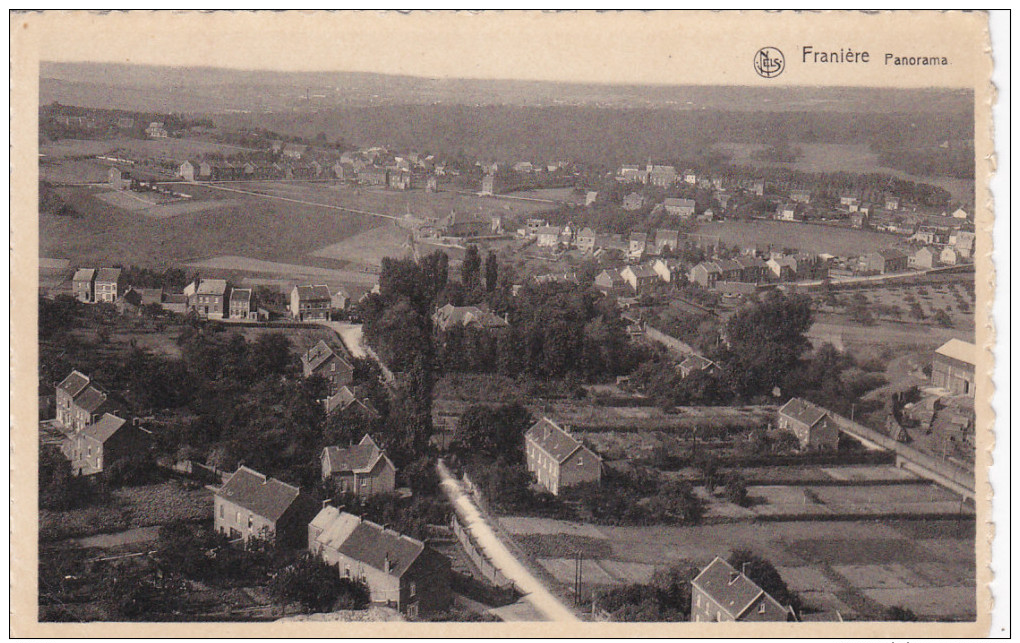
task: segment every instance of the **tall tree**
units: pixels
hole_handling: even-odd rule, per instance
[[[489,251],[485,261],[485,283],[486,291],[490,292],[494,291],[497,286],[499,273],[498,261],[496,255],[493,251]]]
[[[473,288],[479,284],[482,262],[478,247],[472,244],[467,247],[461,270],[461,280],[467,288]]]

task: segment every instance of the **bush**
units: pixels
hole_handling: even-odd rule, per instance
[[[340,577],[336,568],[309,554],[305,554],[295,562],[278,571],[270,583],[269,589],[275,600],[283,604],[299,603],[305,612],[322,612],[340,609],[365,609],[369,602],[369,591],[364,582]]]

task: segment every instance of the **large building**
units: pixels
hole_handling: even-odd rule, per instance
[[[601,478],[601,458],[593,451],[585,446],[564,429],[548,418],[543,418],[529,429],[525,436],[525,445],[528,470],[535,475],[538,483],[554,495],[558,495],[561,490],[580,483],[599,482]]]
[[[307,537],[309,551],[331,565],[336,566],[341,577],[362,580],[368,586],[371,603],[392,607],[412,618],[425,614],[446,609],[452,600],[450,585],[451,563],[447,558],[423,542],[331,506],[324,506],[308,525]]]
[[[933,358],[931,379],[933,385],[947,390],[954,395],[975,395],[977,347],[973,344],[956,339],[951,339],[936,350]]]
[[[327,285],[300,285],[293,288],[290,298],[290,311],[293,318],[298,321],[321,320],[328,320],[332,304],[332,296]]]
[[[882,274],[906,271],[908,266],[908,257],[906,253],[896,249],[884,249],[868,255],[864,258],[865,270]]]
[[[345,448],[329,446],[324,448],[321,456],[322,480],[334,480],[337,490],[341,493],[351,493],[363,497],[394,491],[396,469],[392,462],[367,433],[358,444]]]
[[[303,531],[309,517],[308,506],[297,487],[266,476],[242,465],[214,493],[214,529],[218,532],[229,536],[232,540],[242,540],[246,543],[253,538],[272,540],[282,545],[296,545],[302,541]]]
[[[229,314],[229,299],[230,287],[227,281],[222,279],[203,279],[186,285],[184,293],[188,301],[188,308],[194,311],[199,316],[204,318],[221,319]]]
[[[798,439],[802,450],[835,450],[838,444],[839,434],[839,429],[826,410],[799,398],[791,398],[778,412],[778,429],[792,432]]]
[[[118,412],[120,405],[104,391],[93,385],[89,377],[74,369],[66,378],[56,385],[55,398],[55,416],[58,423],[70,431],[76,433],[98,420],[106,413]]]
[[[792,615],[790,609],[785,607],[748,577],[721,558],[717,557],[691,581],[691,622],[779,621],[788,621]]]
[[[145,453],[148,448],[150,435],[135,424],[110,413],[106,413],[99,419],[73,435],[68,437],[63,446],[63,451],[71,462],[73,474],[86,476],[101,473],[117,461]]]
[[[304,377],[310,377],[314,375],[319,375],[327,381],[330,395],[353,381],[354,367],[323,341],[320,340],[301,357],[302,367]]]

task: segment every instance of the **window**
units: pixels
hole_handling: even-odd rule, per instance
[[[222,505],[220,505],[219,510],[219,516],[221,519],[224,518],[224,506]]]
[[[758,613],[761,614],[765,614],[766,612],[766,604],[763,602],[759,604],[758,609]]]
[[[416,594],[416,582],[412,581],[409,584],[409,596],[413,598]]]
[[[250,530],[253,526],[253,519],[252,515],[249,514],[248,519],[248,527]]]
[[[236,512],[235,521],[238,524],[242,523],[241,522],[241,513],[238,511]]]

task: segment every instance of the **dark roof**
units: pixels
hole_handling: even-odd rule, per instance
[[[306,374],[314,373],[317,370],[331,358],[335,358],[341,363],[352,369],[353,367],[322,340],[320,340],[301,357]]]
[[[629,269],[636,278],[657,278],[660,276],[652,268],[642,265],[630,266],[624,270]]]
[[[228,287],[226,279],[201,279],[195,290],[195,294],[201,294],[224,295]]]
[[[899,259],[907,258],[907,254],[897,249],[884,249],[876,252],[875,254],[879,256],[884,260]]]
[[[792,398],[780,409],[779,414],[787,416],[810,427],[813,426],[823,418],[827,413],[827,411],[815,405],[800,398]]]
[[[328,286],[324,285],[305,285],[296,287],[298,294],[299,300],[304,301],[314,301],[331,300],[331,295]]]
[[[385,456],[384,452],[377,446],[370,436],[366,434],[360,443],[344,449],[330,446],[324,449],[325,454],[329,461],[331,470],[335,472],[357,472],[362,473],[370,471],[378,459]]]
[[[98,389],[90,384],[76,397],[74,401],[77,406],[89,413],[92,413],[99,409],[107,399],[107,394]]]
[[[242,465],[216,492],[217,495],[272,522],[276,522],[296,500],[300,492],[299,488],[266,476]]]
[[[102,443],[104,443],[126,424],[126,420],[110,413],[105,413],[101,419],[94,423],[89,425],[82,430],[84,434]]]
[[[79,394],[88,386],[90,381],[89,377],[76,370],[72,370],[72,372],[57,385],[57,388],[62,390],[73,398]]]
[[[425,550],[425,543],[363,519],[343,542],[339,549],[342,554],[378,570],[385,570],[388,561],[391,575],[401,577]]]
[[[586,448],[582,443],[572,436],[550,419],[544,418],[529,428],[526,436],[536,443],[540,448],[561,463],[580,448]]]
[[[121,269],[117,268],[100,268],[97,273],[96,278],[96,282],[104,282],[109,283],[118,281],[121,274]]]
[[[95,269],[89,268],[83,268],[76,271],[73,277],[73,281],[92,281],[95,277],[96,273]]]
[[[738,571],[723,559],[717,557],[690,582],[709,596],[733,618],[737,619],[763,594],[769,597],[777,604],[779,603],[764,591],[753,581],[742,573]]]
[[[241,303],[250,303],[251,300],[252,290],[248,288],[236,288],[231,291],[230,301],[232,304],[236,302]]]

